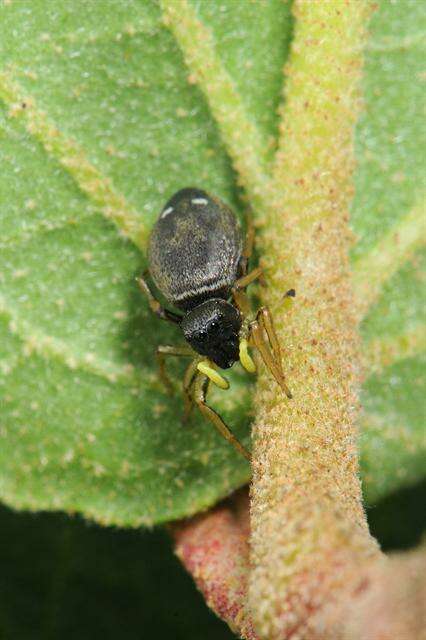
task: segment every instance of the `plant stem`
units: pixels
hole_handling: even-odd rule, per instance
[[[279,143],[261,247],[271,281],[265,297],[273,312],[285,352],[284,361],[294,400],[288,402],[264,374],[261,378],[257,399],[257,417],[253,433],[253,482],[251,491],[252,557],[249,602],[260,637],[272,640],[290,636],[296,628],[301,638],[316,637],[319,614],[353,582],[355,568],[379,556],[376,542],[369,536],[362,504],[354,417],[359,359],[359,338],[350,281],[348,254],[351,240],[348,211],[353,189],[353,127],[358,111],[357,83],[360,75],[362,46],[368,13],[364,2],[312,2],[301,0],[296,4],[297,19],[293,47],[287,71],[286,102],[282,112]],[[298,293],[290,313],[283,312],[282,296],[292,286]]]

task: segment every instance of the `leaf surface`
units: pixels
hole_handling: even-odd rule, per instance
[[[358,162],[355,178],[355,194],[351,214],[353,227],[358,239],[353,252],[354,268],[384,237],[404,222],[412,211],[419,236],[418,248],[408,256],[409,260],[384,284],[381,294],[371,308],[361,327],[366,354],[376,339],[397,345],[400,336],[416,335],[415,345],[407,359],[402,348],[396,347],[394,366],[386,367],[387,361],[364,384],[362,403],[366,415],[361,417],[361,462],[366,498],[372,501],[425,476],[426,442],[424,427],[426,384],[424,353],[426,322],[424,299],[425,253],[421,246],[426,240],[424,227],[426,194],[424,176],[425,164],[423,151],[426,141],[426,132],[423,122],[425,95],[423,63],[426,43],[426,13],[422,4],[408,1],[394,3],[381,2],[372,16],[370,27],[370,39],[366,49],[363,87],[364,109],[356,130],[356,147]],[[401,238],[396,234],[394,248],[389,251],[396,254]]]
[[[145,250],[147,234],[168,196],[183,186],[198,185],[222,197],[243,217],[241,193],[218,126],[155,2],[109,1],[63,3],[54,6],[42,0],[0,4],[0,159],[1,245],[0,270],[0,392],[1,402],[0,495],[5,502],[20,508],[77,510],[100,522],[134,526],[166,521],[200,511],[248,480],[250,467],[196,413],[187,426],[181,426],[182,399],[166,396],[155,374],[154,351],[156,344],[179,342],[177,331],[153,319],[133,279],[146,268]],[[358,243],[354,249],[354,266],[418,202],[424,164],[422,154],[421,83],[423,44],[418,35],[423,14],[420,3],[383,4],[373,17],[364,78],[365,109],[357,130],[358,167],[352,217]],[[293,29],[290,6],[278,0],[258,4],[230,1],[219,3],[193,2],[198,16],[211,30],[217,53],[270,156],[277,132],[282,76]],[[419,478],[424,467],[419,406],[424,396],[422,372],[416,356],[366,381],[362,400],[368,414],[363,420],[362,463],[367,498],[374,499]],[[421,262],[417,253],[388,284],[363,324],[364,341],[408,332],[425,322],[417,294]],[[237,366],[229,393],[212,393],[211,401],[239,437],[249,443],[251,385]],[[185,366],[174,362],[169,365],[177,387]],[[391,438],[383,426],[395,425]]]

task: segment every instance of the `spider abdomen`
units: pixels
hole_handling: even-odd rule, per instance
[[[201,190],[193,188],[185,188],[176,193],[166,204],[151,233],[149,249],[149,270],[157,287],[171,304],[185,311],[189,311],[201,303],[211,298],[229,299],[233,285],[240,275],[240,265],[242,250],[242,237],[239,222],[233,213],[224,203]]]

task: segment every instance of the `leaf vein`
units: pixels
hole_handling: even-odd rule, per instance
[[[268,181],[268,149],[257,127],[248,114],[242,98],[229,74],[226,70],[215,47],[213,35],[210,29],[205,26],[187,0],[160,0],[164,23],[172,32],[181,50],[190,73],[189,82],[196,82],[205,96],[211,112],[219,128],[224,143],[239,177],[239,181],[246,190],[254,207],[261,206],[264,198],[265,186]]]
[[[94,353],[78,354],[65,341],[49,335],[37,328],[32,327],[29,323],[21,318],[18,311],[11,306],[4,296],[0,296],[0,315],[7,320],[10,332],[22,341],[22,355],[29,357],[34,353],[48,360],[55,360],[63,364],[72,371],[81,370],[105,379],[112,383],[124,383],[134,386],[140,386],[141,379],[131,364],[121,366],[100,358]]]
[[[46,152],[53,157],[66,169],[82,192],[93,202],[104,216],[115,224],[121,234],[133,241],[136,246],[142,250],[146,247],[148,231],[139,213],[128,203],[123,195],[116,190],[110,178],[103,175],[100,170],[90,162],[83,148],[73,139],[64,135],[48,117],[46,113],[38,108],[34,100],[14,79],[11,71],[1,71],[0,76],[0,98],[9,108],[9,117],[22,117],[27,132],[39,140]]]
[[[418,33],[410,34],[403,38],[399,37],[390,37],[375,41],[373,40],[369,42],[366,48],[368,52],[386,52],[399,50],[417,46],[426,46],[426,40],[424,32],[420,32]]]
[[[378,299],[385,284],[420,247],[426,243],[426,236],[425,194],[421,195],[410,212],[403,217],[367,254],[355,261],[353,268],[352,282],[358,302],[358,311],[361,317],[365,316],[370,308]]]
[[[426,326],[422,324],[414,328],[398,335],[382,337],[369,340],[364,344],[363,353],[364,366],[370,375],[380,373],[385,369],[393,365],[402,360],[418,356],[426,351]]]

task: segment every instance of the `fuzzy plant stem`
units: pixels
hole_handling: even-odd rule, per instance
[[[251,491],[251,550],[252,568],[248,600],[260,638],[271,640],[286,638],[334,638],[342,620],[333,618],[336,601],[361,588],[363,579],[361,568],[381,557],[376,543],[369,534],[362,504],[355,422],[359,373],[359,342],[355,303],[351,288],[348,254],[351,242],[348,211],[353,189],[351,179],[353,168],[353,131],[359,104],[357,86],[361,69],[361,56],[367,11],[364,2],[313,2],[300,0],[296,5],[296,32],[287,72],[286,101],[282,115],[279,149],[270,189],[261,248],[270,283],[265,298],[277,320],[277,327],[284,350],[284,362],[294,399],[289,402],[265,374],[261,376],[257,397],[257,417],[253,432],[253,481]],[[296,300],[288,313],[283,313],[283,295],[290,286],[297,290]]]
[[[247,600],[247,589],[250,571],[248,494],[242,489],[233,496],[208,512],[173,526],[171,532],[175,539],[177,554],[186,568],[190,572],[208,604],[230,627],[237,635],[245,640],[264,640],[256,633]],[[351,591],[350,600],[341,597],[329,613],[335,630],[323,624],[324,634],[317,629],[313,634],[305,635],[306,629],[302,621],[287,634],[282,636],[282,640],[294,640],[302,638],[329,640],[334,637],[340,640],[425,640],[426,621],[424,603],[426,599],[426,550],[421,548],[407,553],[391,555],[386,562],[374,562],[368,567],[360,566],[358,576],[359,589]]]

